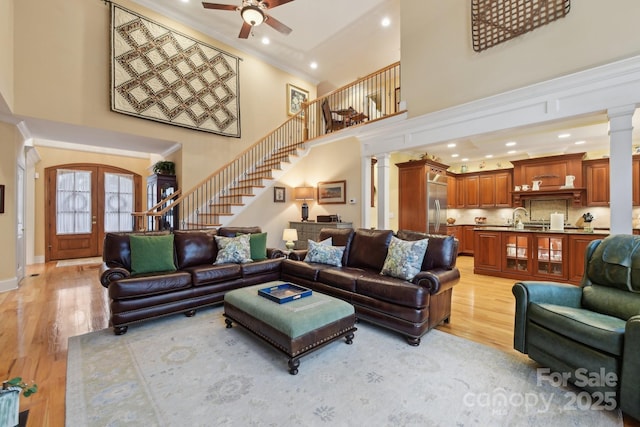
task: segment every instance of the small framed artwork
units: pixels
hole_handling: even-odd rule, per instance
[[[274,202],[279,203],[284,203],[285,201],[285,193],[286,195],[285,187],[274,187]]]
[[[309,97],[309,92],[305,90],[295,86],[291,84],[287,84],[287,113],[290,117],[302,111],[303,112],[299,115],[304,118],[303,103],[308,101]]]
[[[318,204],[346,204],[346,180],[339,181],[319,182],[317,186],[318,190]]]
[[[5,185],[0,185],[0,213],[4,213],[5,211]]]

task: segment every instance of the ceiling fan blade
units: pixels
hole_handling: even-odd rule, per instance
[[[233,5],[222,4],[214,3],[203,2],[202,4],[204,8],[208,9],[227,10],[231,11],[235,11],[237,10],[237,6]]]
[[[291,33],[292,29],[287,26],[273,17],[269,15],[265,14],[266,18],[265,23],[267,24],[276,30],[282,33],[287,35]]]
[[[238,37],[240,38],[247,39],[251,31],[251,25],[245,22],[244,22],[242,26]]]
[[[276,7],[290,2],[294,0],[263,0],[263,4],[269,9],[275,8]]]

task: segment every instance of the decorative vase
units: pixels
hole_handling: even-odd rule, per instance
[[[17,426],[19,423],[19,400],[21,388],[17,387],[9,387],[9,388],[0,390],[0,426]]]

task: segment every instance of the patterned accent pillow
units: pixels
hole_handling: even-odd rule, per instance
[[[393,236],[389,246],[388,252],[382,269],[381,274],[390,276],[410,281],[420,272],[421,268],[428,244],[428,239],[424,239],[415,241],[405,241]]]
[[[250,234],[244,234],[233,237],[214,236],[218,247],[218,253],[214,264],[233,263],[245,263],[252,262],[250,246]]]
[[[325,264],[342,267],[342,260],[344,253],[345,247],[331,246],[330,243],[326,245],[326,240],[318,243],[309,239],[308,244],[308,251],[304,261],[307,262],[312,262]]]

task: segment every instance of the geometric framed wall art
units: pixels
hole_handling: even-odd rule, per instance
[[[239,72],[239,58],[153,21],[134,12],[111,3],[111,107],[113,111],[137,117],[231,137],[240,138]]]

